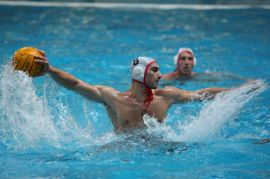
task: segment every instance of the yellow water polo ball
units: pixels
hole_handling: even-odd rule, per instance
[[[34,56],[43,56],[43,54],[39,52],[36,48],[30,47],[24,47],[22,48],[21,48],[16,51],[15,52],[13,56],[13,66],[15,70],[18,70],[26,72],[30,77],[38,76],[40,73],[44,65],[36,63],[34,60]]]

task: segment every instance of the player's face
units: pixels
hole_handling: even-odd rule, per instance
[[[153,62],[149,67],[146,72],[146,76],[145,81],[146,85],[152,89],[156,89],[158,85],[159,81],[161,77],[160,69],[158,64],[155,62]]]
[[[192,54],[188,52],[184,52],[179,56],[178,61],[178,63],[177,70],[181,72],[182,74],[186,74],[187,75],[192,73],[192,71],[194,64],[194,58]]]

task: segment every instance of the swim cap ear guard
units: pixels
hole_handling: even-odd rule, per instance
[[[155,61],[155,60],[151,58],[147,57],[138,57],[134,59],[131,63],[131,72],[132,80],[135,80],[140,82],[144,84],[145,84],[145,76],[147,69],[153,61],[154,63]]]
[[[193,66],[197,65],[196,64],[196,60],[197,61],[195,56],[192,50],[193,49],[187,48],[179,48],[178,52],[177,53],[174,57],[173,60],[175,65],[179,64],[178,63],[179,56],[184,52],[188,52],[188,53],[192,54],[193,58],[194,58],[194,62]]]

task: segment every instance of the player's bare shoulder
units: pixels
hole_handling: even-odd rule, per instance
[[[180,91],[182,90],[172,86],[166,86],[166,87],[155,90],[154,93],[155,95],[164,97],[173,95],[175,93]]]
[[[161,97],[162,99],[170,104],[172,104],[176,102],[178,98],[184,95],[185,93],[185,91],[181,89],[171,86],[167,86],[164,88],[155,90],[155,93],[154,93],[157,97]]]
[[[105,86],[96,86],[100,91],[101,92],[103,96],[108,97],[117,97],[118,93],[119,94],[121,93],[117,90],[111,87]]]

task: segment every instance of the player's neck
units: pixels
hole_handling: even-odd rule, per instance
[[[183,77],[192,77],[194,73],[193,71],[192,73],[192,71],[188,73],[184,73],[179,70],[175,71],[178,73],[176,73],[178,78]]]
[[[135,98],[137,101],[142,102],[150,95],[147,92],[147,87],[143,84],[139,83],[135,81],[133,81],[131,87],[128,91],[130,93],[130,97]]]

